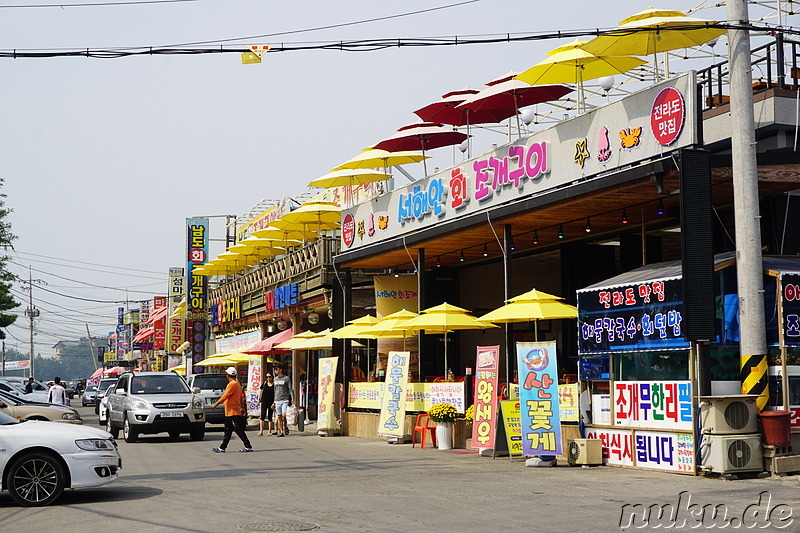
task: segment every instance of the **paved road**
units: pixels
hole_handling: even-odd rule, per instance
[[[737,517],[766,490],[771,496],[771,508],[784,503],[773,514],[776,521],[781,513],[792,512],[793,522],[783,531],[800,531],[800,480],[798,476],[730,481],[608,467],[580,468],[525,468],[521,460],[497,459],[389,444],[380,441],[345,437],[322,438],[310,432],[293,432],[285,438],[251,436],[256,452],[215,454],[210,449],[220,443],[221,431],[213,430],[199,443],[184,437],[175,442],[164,436],[143,437],[137,444],[119,443],[124,463],[119,480],[105,487],[68,492],[55,506],[42,509],[21,509],[4,493],[0,495],[0,531],[114,532],[119,533],[278,531],[296,531],[316,527],[329,532],[372,531],[535,531],[584,532],[618,531],[623,504],[678,504],[681,491],[692,497],[691,504],[726,504],[729,517]],[[89,424],[97,424],[91,408],[81,408]],[[229,449],[237,450],[240,444],[235,436]]]

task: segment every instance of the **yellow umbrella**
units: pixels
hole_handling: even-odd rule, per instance
[[[305,341],[294,346],[290,349],[297,351],[302,350],[314,350],[331,349],[332,347],[333,337],[330,335],[331,331],[329,328],[318,333],[317,336],[306,340]]]
[[[540,85],[564,83],[576,83],[580,84],[585,81],[610,75],[623,73],[646,63],[647,62],[639,58],[625,55],[615,56],[600,56],[592,54],[580,48],[574,48],[555,53],[515,77],[532,85]]]
[[[349,338],[359,338],[356,335],[373,326],[381,322],[381,320],[369,315],[357,319],[349,321],[346,326],[334,330],[329,334],[335,338],[340,338],[344,339]]]
[[[412,151],[391,152],[371,148],[364,151],[342,164],[332,169],[333,171],[345,169],[380,168],[386,169],[390,166],[397,166],[406,164],[419,162],[430,157],[425,155],[420,152]]]
[[[400,327],[411,319],[419,316],[418,314],[404,309],[386,316],[375,325],[364,330],[355,338],[405,338],[416,335],[415,330],[401,330]]]
[[[593,39],[581,47],[587,52],[602,56],[627,55],[654,55],[659,52],[665,52],[676,49],[700,46],[725,33],[725,29],[710,26],[718,23],[709,20],[687,17],[681,11],[665,10],[650,8],[625,19],[619,23],[619,27]]]
[[[427,333],[436,333],[445,335],[444,352],[445,374],[447,371],[447,334],[452,331],[471,329],[484,329],[498,326],[480,321],[470,314],[468,310],[447,303],[443,304],[423,310],[418,317],[411,319],[395,328],[401,330],[423,330]]]
[[[237,363],[247,363],[251,358],[257,359],[262,356],[254,354],[249,354],[238,352],[225,357]],[[267,356],[266,355],[265,362],[270,363],[278,363],[278,361],[271,357]]]
[[[565,319],[577,317],[577,308],[561,301],[562,298],[534,290],[510,299],[507,304],[480,317],[479,320],[487,322],[498,323],[524,322],[551,319]]]
[[[309,331],[305,331],[282,343],[274,346],[274,348],[287,349],[293,349],[293,347],[309,339],[315,337],[323,335],[317,332]]]
[[[315,239],[318,236],[312,232],[307,232],[303,231],[302,226],[294,229],[289,223],[283,222],[284,229],[271,225],[266,228],[252,232],[251,238],[256,238],[260,240],[267,239],[271,241],[277,246],[295,246],[301,244],[302,241]],[[246,242],[249,239],[245,239],[242,243]]]
[[[310,187],[316,187],[329,188],[347,186],[353,187],[356,185],[362,185],[375,182],[388,180],[392,175],[374,170],[366,169],[344,169],[331,172],[320,177],[312,181],[307,185]]]
[[[272,231],[279,230],[282,239],[289,240],[311,242],[315,241],[320,236],[315,232],[307,229],[303,223],[291,222],[279,219],[272,222],[271,226],[264,231],[268,230]],[[272,233],[268,234],[264,233],[259,233],[260,237],[274,236],[278,234]]]
[[[311,202],[303,204],[297,209],[283,216],[280,220],[290,223],[306,225],[316,224],[316,231],[339,228],[341,220],[341,212],[340,208],[337,204],[330,202]]]
[[[194,364],[197,366],[223,366],[228,365],[228,366],[237,364],[237,362],[232,359],[225,357],[210,357]]]

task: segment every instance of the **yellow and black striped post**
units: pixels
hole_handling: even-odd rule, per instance
[[[767,373],[768,367],[766,354],[761,354],[757,355],[743,355],[740,357],[741,365],[741,389],[743,394],[760,395],[756,402],[759,411],[763,410],[768,400],[768,380]]]

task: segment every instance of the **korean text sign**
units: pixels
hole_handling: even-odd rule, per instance
[[[523,451],[524,455],[558,455],[562,452],[558,394],[556,344],[553,340],[548,342],[520,342],[516,344],[517,350],[520,387],[520,407]]]
[[[508,449],[510,455],[523,455],[523,449],[520,412],[520,402],[513,400],[504,400],[500,402],[500,407],[502,411],[505,433]]]
[[[614,421],[616,426],[652,428],[678,429],[691,431],[693,426],[692,417],[692,404],[691,383],[687,381],[614,381],[613,398]]]
[[[587,430],[587,438],[601,440],[604,464],[631,466],[678,472],[694,473],[694,441],[692,433],[676,433],[621,429],[609,429],[593,428]]]
[[[377,434],[402,437],[405,432],[406,399],[408,386],[408,370],[410,358],[410,352],[389,352],[384,392],[382,399],[381,412]]]
[[[682,323],[683,317],[682,278],[656,280],[614,287],[578,291],[578,318],[579,354],[606,353],[617,351],[645,351],[679,349],[688,348],[689,344],[683,337]]]
[[[319,384],[318,429],[324,429],[328,430],[336,428],[337,424],[335,413],[335,379],[338,363],[338,357],[319,358],[319,373],[318,382]]]
[[[254,356],[249,359],[248,364],[247,393],[246,391],[247,414],[253,416],[260,416],[259,394],[261,385],[263,380],[262,378],[263,368],[260,356]]]
[[[474,400],[474,412],[472,432],[472,441],[474,447],[494,448],[494,442],[496,433],[498,398],[497,394],[499,346],[492,346],[488,347],[477,347],[476,370]]]

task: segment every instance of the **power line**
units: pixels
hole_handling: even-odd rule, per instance
[[[39,4],[17,5],[0,5],[0,8],[8,8],[12,9],[23,8],[53,8],[88,7],[101,7],[116,6],[131,5],[154,4],[184,3],[189,2],[196,2],[200,0],[128,0],[130,1],[112,2],[78,3],[72,4],[67,3],[55,4]]]
[[[142,291],[129,289],[126,287],[114,287],[98,285],[69,278],[45,271],[31,268],[31,270],[44,274],[68,281],[85,285],[95,288],[107,289],[128,292],[135,292],[148,294],[153,291]],[[134,285],[139,287],[144,286],[149,286],[158,285],[161,283],[153,283],[151,284]],[[26,267],[23,264],[12,261],[8,262],[20,267]],[[73,288],[71,287],[62,287],[65,288]]]
[[[14,250],[17,255],[45,258],[50,259],[54,259],[60,261],[85,265],[92,265],[107,268],[137,272],[161,275],[166,277],[166,274],[159,272],[136,269],[121,267],[114,265],[104,265],[93,262],[89,262],[53,257],[49,255],[42,255]],[[46,264],[54,264],[57,266],[64,266],[69,267],[71,265],[62,265],[54,263],[48,263],[44,261],[39,261]],[[110,274],[121,274],[119,273],[108,272]],[[107,271],[102,270],[98,270],[105,273]],[[93,269],[85,269],[89,271]],[[78,268],[76,267],[70,267],[72,268]]]

